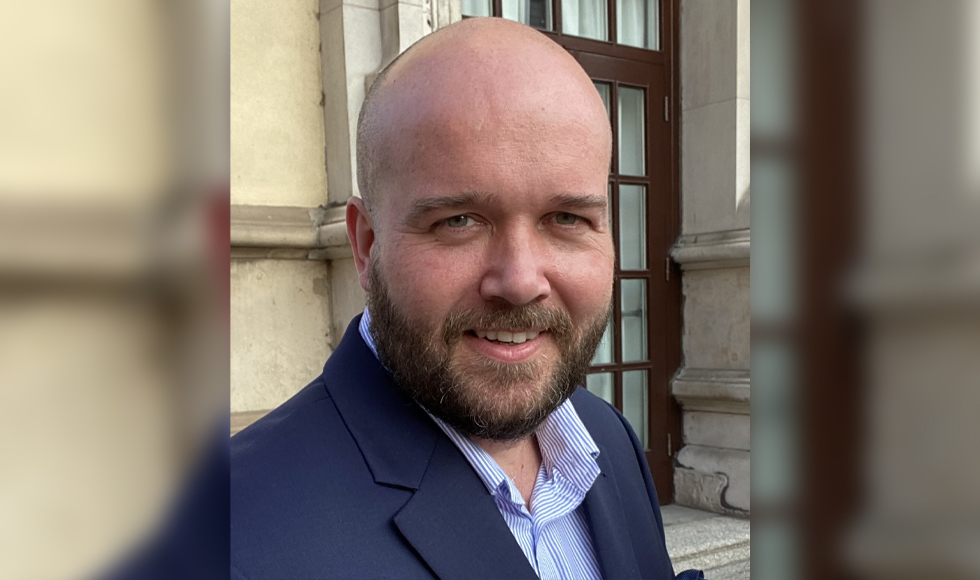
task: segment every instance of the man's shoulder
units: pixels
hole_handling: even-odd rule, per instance
[[[231,438],[231,455],[233,463],[236,459],[245,459],[262,447],[279,443],[315,420],[312,415],[325,410],[331,405],[329,392],[325,387],[322,374],[280,405],[241,431]]]
[[[385,553],[390,556],[365,577],[394,576],[399,566],[407,569],[417,565],[411,556],[392,550],[397,543],[396,531],[388,524],[392,515],[406,500],[407,491],[377,484],[328,387],[328,382],[337,378],[327,374],[315,380],[285,403],[231,439],[231,560],[243,578],[266,578],[353,577],[359,573],[353,566],[371,553]]]

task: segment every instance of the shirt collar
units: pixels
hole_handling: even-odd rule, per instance
[[[570,400],[566,400],[541,424],[536,433],[547,477],[551,480],[556,471],[573,484],[584,495],[589,489],[600,472],[597,461],[599,450],[590,434],[582,422]],[[426,410],[429,415],[462,452],[488,489],[489,493],[496,495],[502,486],[509,489],[509,480],[490,455],[469,438]],[[378,353],[370,329],[371,318],[369,310],[365,307],[359,326],[360,335],[377,359]]]

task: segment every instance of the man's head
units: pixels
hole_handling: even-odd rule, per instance
[[[372,330],[382,361],[393,372],[399,385],[429,410],[468,435],[502,441],[526,436],[580,385],[609,315],[614,255],[607,204],[607,180],[611,147],[610,119],[589,77],[566,51],[532,29],[502,19],[471,19],[434,33],[413,46],[380,75],[364,104],[358,125],[358,181],[363,198],[349,201],[347,219],[356,264],[372,315]]]

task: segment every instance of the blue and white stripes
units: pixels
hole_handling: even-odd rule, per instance
[[[502,516],[535,571],[542,580],[588,580],[601,578],[589,529],[581,506],[586,494],[600,472],[596,459],[600,453],[594,441],[582,423],[570,401],[566,401],[542,423],[536,434],[543,461],[532,494],[532,510],[529,510],[514,483],[502,470],[491,456],[474,442],[437,418],[431,417],[460,450],[491,493]],[[370,318],[366,308],[359,327],[362,337],[377,357],[377,352],[369,330]]]

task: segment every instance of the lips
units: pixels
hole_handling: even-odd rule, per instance
[[[542,347],[547,344],[546,339],[550,334],[542,331],[511,330],[479,331],[474,330],[463,334],[463,343],[467,344],[469,348],[485,357],[505,363],[521,363],[529,361],[537,355]],[[502,337],[509,340],[501,341],[501,334],[505,335]],[[496,337],[491,339],[492,334]]]

